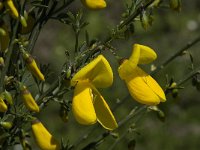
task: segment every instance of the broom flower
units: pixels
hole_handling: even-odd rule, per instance
[[[59,143],[52,135],[45,127],[38,119],[36,119],[32,121],[32,125],[31,126],[34,137],[35,140],[37,144],[40,148],[42,150],[60,150],[60,145]]]
[[[81,124],[86,125],[90,125],[95,123],[98,121],[105,129],[112,130],[116,128],[118,126],[114,116],[113,115],[108,105],[102,96],[97,89],[98,88],[105,88],[111,86],[113,81],[113,75],[112,70],[108,62],[103,55],[100,55],[92,61],[75,74],[71,81],[71,85],[75,87],[73,100],[72,105],[72,110],[76,120]]]
[[[133,51],[129,59],[125,59],[119,67],[118,70],[120,78],[124,80],[125,81],[131,96],[137,101],[143,104],[150,105],[156,105],[160,103],[161,102],[165,102],[166,98],[164,93],[162,89],[159,85],[150,75],[145,72],[139,67],[136,65],[141,64],[147,64],[153,61],[157,58],[157,56],[153,49],[149,48],[149,47],[137,44],[136,43],[133,47]]]

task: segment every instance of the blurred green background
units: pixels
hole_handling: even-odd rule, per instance
[[[165,103],[161,104],[161,108],[165,113],[166,117],[165,122],[161,122],[154,113],[148,113],[140,117],[136,123],[136,127],[140,134],[130,133],[113,149],[119,150],[124,149],[128,149],[127,145],[130,140],[136,139],[136,150],[180,150],[184,149],[189,150],[200,150],[200,93],[191,84],[191,80],[184,84],[184,89],[179,91],[178,97],[174,98],[169,94]],[[131,54],[133,44],[138,43],[150,46],[157,52],[158,56],[157,60],[153,62],[156,67],[193,39],[200,35],[200,1],[196,0],[190,1],[182,0],[182,10],[180,13],[166,8],[160,8],[153,11],[154,17],[153,25],[145,31],[141,26],[139,21],[135,23],[135,33],[128,39],[115,40],[112,44],[117,49],[116,53],[121,56],[127,57]],[[73,51],[74,47],[74,35],[71,27],[63,24],[57,21],[49,21],[42,31],[36,44],[34,54],[41,63],[45,64],[49,63],[51,69],[53,78],[46,81],[50,84],[59,73],[66,58],[64,54],[65,50]],[[84,16],[85,20],[90,23],[81,33],[81,38],[80,43],[84,41],[84,34],[86,29],[91,39],[105,40],[112,28],[117,24],[121,18],[121,14],[125,8],[125,1],[121,1],[107,0],[109,6],[105,9],[100,11],[91,11],[83,8]],[[69,113],[69,123],[63,123],[59,117],[59,107],[56,103],[52,102],[47,109],[43,110],[38,117],[53,134],[58,138],[62,136],[65,140],[72,144],[87,131],[91,130],[92,126],[83,126],[78,124],[74,119],[73,114]],[[117,61],[110,52],[104,50],[103,54],[109,61],[113,69],[115,79],[112,87],[100,90],[102,94],[107,101],[111,108],[115,105],[117,100],[123,100],[128,94],[126,86],[119,78],[117,72]],[[156,74],[154,77],[165,90],[166,82],[166,73],[170,78],[173,77],[175,81],[181,80],[186,74],[190,72],[189,68],[191,65],[189,55],[183,55],[172,62],[164,69]],[[133,107],[139,105],[129,96],[123,105],[114,112],[118,122],[127,115]],[[194,68],[200,66],[200,43],[199,43],[187,50],[194,56]],[[96,138],[104,130],[98,125],[94,125],[99,129],[93,131],[89,140],[82,144],[78,149]],[[111,144],[116,140],[112,137],[110,137],[97,148],[103,150],[108,149]],[[74,12],[83,7],[77,0],[70,9]],[[149,73],[151,65],[141,66]],[[72,92],[65,96],[67,100],[72,98]],[[126,126],[119,133],[120,136],[125,132]],[[129,124],[134,123],[135,120],[131,120]]]

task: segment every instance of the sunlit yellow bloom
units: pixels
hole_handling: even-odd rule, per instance
[[[140,68],[136,65],[141,64],[147,64],[151,62],[157,58],[157,56],[155,52],[150,48],[146,46],[135,44],[133,47],[133,51],[131,56],[127,61],[127,59],[122,63],[118,69],[119,74],[121,78],[121,79],[125,80],[126,83],[130,93],[133,98],[137,101],[143,104],[152,105],[156,105],[167,100],[164,93],[162,89],[159,85],[151,76],[146,73]]]
[[[59,143],[49,132],[40,121],[36,119],[37,120],[32,121],[32,131],[37,144],[40,148],[42,150],[60,150],[60,145]]]
[[[100,55],[92,61],[75,74],[71,81],[72,86],[75,86],[74,95],[72,105],[72,110],[75,117],[77,121],[81,124],[88,125],[93,124],[97,121],[105,128],[109,130],[113,130],[114,129],[118,126],[114,117],[109,107],[104,99],[101,95],[96,88],[103,88],[107,87],[111,85],[113,81],[113,75],[112,70],[108,62],[103,56],[104,55]]]
[[[91,9],[102,9],[106,7],[106,2],[103,0],[81,0],[83,4],[87,7]]]

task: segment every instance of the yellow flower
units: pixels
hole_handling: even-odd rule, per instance
[[[113,130],[114,129],[118,126],[114,117],[108,105],[96,88],[105,88],[111,85],[113,81],[113,75],[112,70],[108,62],[104,57],[103,55],[100,55],[92,61],[75,74],[71,81],[72,86],[75,86],[74,97],[73,96],[72,109],[73,113],[76,119],[80,124],[87,125],[93,124],[97,122],[97,121],[105,128],[109,130]]]
[[[22,86],[21,89],[20,88],[22,98],[25,105],[29,110],[35,112],[39,112],[40,111],[39,107],[32,96],[30,92],[27,88],[26,86]]]
[[[137,101],[143,104],[150,105],[156,105],[167,100],[164,93],[162,89],[159,85],[151,76],[146,73],[140,68],[136,65],[141,64],[147,64],[155,60],[157,57],[156,53],[150,48],[146,46],[135,44],[133,47],[133,51],[131,56],[127,61],[127,59],[122,63],[118,69],[119,74],[121,78],[121,79],[125,80],[126,83],[129,91],[132,97]]]
[[[95,9],[93,10],[97,9],[101,9],[106,7],[106,2],[103,0],[81,0],[84,5],[90,9]]]
[[[59,142],[55,139],[38,119],[32,121],[32,131],[37,144],[40,148],[42,150],[60,150],[60,146]]]

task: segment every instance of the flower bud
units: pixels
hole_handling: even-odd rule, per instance
[[[178,96],[178,89],[174,88],[173,90],[172,88],[172,97],[175,98]]]
[[[20,16],[20,22],[23,27],[27,27],[27,23],[25,18],[21,15]]]
[[[0,97],[0,112],[6,112],[7,110],[7,106],[4,101],[1,95]]]
[[[33,75],[38,79],[44,81],[45,80],[44,76],[41,72],[32,56],[31,57],[28,53],[24,53],[23,56],[24,60],[25,59],[27,67],[32,74]]]
[[[66,74],[66,78],[69,79],[70,79],[71,75],[71,66],[67,69]]]
[[[5,36],[6,35],[6,31],[4,29],[0,27],[0,36]]]
[[[27,34],[31,32],[34,26],[36,21],[35,16],[33,13],[28,13],[30,14],[24,13],[24,17],[26,20],[27,26],[26,27],[24,26],[21,27],[20,32],[22,34]]]
[[[12,122],[2,121],[1,120],[0,124],[3,128],[7,129],[11,129],[13,125],[13,123]]]
[[[11,93],[5,90],[4,93],[4,97],[7,102],[11,105],[13,105],[13,99]]]
[[[170,4],[170,8],[177,11],[181,11],[181,0],[170,0],[169,3]]]
[[[5,3],[6,5],[10,10],[14,18],[18,18],[19,16],[19,14],[12,0],[5,0]]]
[[[20,89],[22,98],[25,105],[29,110],[35,112],[39,112],[39,107],[32,96],[30,92],[26,87],[27,86],[21,86]]]
[[[157,116],[160,121],[164,122],[165,120],[165,115],[163,111],[159,110],[157,113]]]
[[[28,14],[26,10],[24,10],[24,17],[26,21],[28,18]]]

